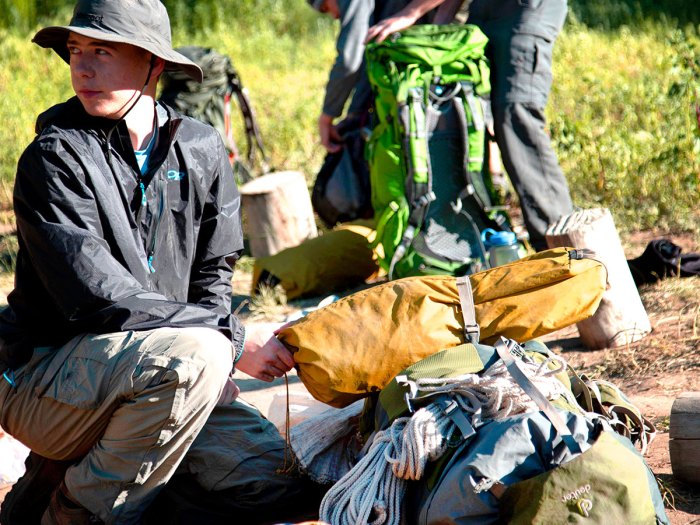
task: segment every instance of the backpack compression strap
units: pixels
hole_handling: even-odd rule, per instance
[[[458,116],[459,126],[463,141],[464,153],[463,161],[465,180],[465,187],[459,196],[458,202],[469,196],[473,196],[483,210],[488,210],[487,205],[476,190],[471,174],[473,172],[481,171],[484,159],[484,144],[485,122],[482,108],[474,93],[474,89],[471,83],[462,81],[459,85],[463,94],[463,104],[456,98],[452,99]],[[470,143],[469,127],[470,122],[477,133],[472,135],[472,143]],[[470,109],[467,115],[466,108]]]
[[[582,452],[580,446],[575,440],[561,415],[557,411],[554,406],[540,390],[527,376],[518,366],[514,355],[521,357],[523,354],[523,350],[515,341],[506,339],[502,337],[495,343],[495,348],[499,356],[505,364],[508,371],[516,382],[522,389],[537,405],[540,410],[545,414],[559,434],[563,441],[572,453],[579,454]]]
[[[475,309],[472,290],[469,276],[465,275],[457,278],[456,281],[464,323],[464,330],[467,341],[473,344],[478,344],[480,337],[480,328],[476,320],[475,313]]]

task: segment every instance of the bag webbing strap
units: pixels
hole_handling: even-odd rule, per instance
[[[465,275],[457,278],[456,282],[464,323],[464,331],[467,340],[473,344],[478,344],[480,337],[480,328],[476,320],[474,303],[472,290],[469,276]]]
[[[395,250],[390,263],[389,272],[389,278],[393,279],[394,268],[406,253],[427,214],[430,203],[437,199],[432,189],[432,177],[428,145],[429,137],[436,124],[436,118],[430,111],[426,112],[421,88],[410,88],[408,92],[408,99],[406,103],[399,106],[397,113],[400,126],[403,133],[403,146],[405,162],[407,171],[405,183],[406,194],[409,207],[409,214],[406,228],[399,244]]]
[[[580,447],[573,437],[563,418],[548,399],[541,391],[527,376],[518,366],[516,359],[513,356],[513,350],[522,355],[522,349],[513,341],[502,337],[495,343],[495,348],[499,356],[505,364],[508,371],[516,382],[529,397],[536,403],[538,407],[548,418],[564,442],[572,453],[577,454],[582,452]]]
[[[460,193],[459,198],[464,199],[469,196],[473,196],[477,203],[483,210],[487,210],[488,206],[476,190],[471,174],[471,164],[476,163],[483,164],[483,152],[481,157],[477,157],[471,150],[469,142],[469,122],[471,121],[476,131],[482,136],[485,131],[485,124],[479,103],[476,99],[471,85],[467,83],[461,83],[462,97],[456,97],[454,107],[458,115],[459,128],[462,140],[462,144],[464,149],[463,168],[464,168],[465,186],[464,190]],[[469,114],[466,113],[465,104],[469,109]]]

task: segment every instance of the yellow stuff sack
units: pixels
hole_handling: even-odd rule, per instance
[[[285,291],[287,299],[291,300],[304,296],[325,295],[361,284],[366,280],[377,277],[380,270],[376,255],[366,238],[374,233],[371,221],[358,221],[340,225],[318,237],[306,240],[300,245],[283,250],[274,255],[257,258],[254,263],[253,278],[253,295],[257,292],[259,286],[271,278],[273,283],[279,283]]]
[[[400,371],[436,351],[464,343],[466,338],[455,276],[420,276],[391,281],[353,294],[311,313],[281,331],[277,337],[293,351],[300,379],[315,398],[332,406],[343,407],[371,392],[379,391]],[[479,272],[470,276],[477,322],[481,330],[481,342],[491,344],[500,336],[524,342],[581,321],[595,313],[605,288],[607,273],[604,265],[579,249],[558,248],[537,253],[506,265]]]

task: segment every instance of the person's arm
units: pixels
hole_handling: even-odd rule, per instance
[[[372,41],[377,42],[381,42],[394,33],[412,26],[422,17],[427,13],[441,4],[446,0],[413,0],[396,14],[377,23],[368,30],[364,43],[366,44]]]
[[[364,40],[367,33],[374,8],[374,2],[370,0],[339,0],[340,30],[336,43],[336,59],[331,69],[325,91],[322,112],[318,119],[319,137],[322,144],[328,151],[336,151],[340,149],[338,145],[339,137],[333,121],[342,114],[346,103],[357,83],[364,66],[364,53],[365,49]]]
[[[197,250],[191,273],[188,301],[208,309],[225,319],[231,318],[231,282],[233,265],[238,258],[238,251],[229,257],[231,250],[243,245],[242,228],[240,218],[240,197],[223,144],[219,140],[219,167],[203,211],[197,245]],[[282,376],[295,365],[291,352],[274,336],[278,325],[273,323],[253,323],[233,334],[233,341],[236,352],[236,368],[253,377],[266,381]],[[230,391],[223,398],[230,402],[235,396],[235,389],[229,385]]]
[[[237,330],[231,335],[238,357],[242,351],[245,333],[242,325],[232,318],[231,306],[233,269],[243,248],[243,238],[240,209],[240,197],[232,170],[223,143],[218,141],[217,155],[219,159],[217,169],[202,211],[194,260],[191,268],[187,302],[206,308],[220,317],[220,325],[230,326],[237,324]]]

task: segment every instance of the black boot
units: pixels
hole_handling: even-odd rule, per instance
[[[48,506],[52,492],[58,487],[64,477],[66,471],[72,462],[51,460],[31,451],[25,462],[26,472],[14,485],[3,501],[0,512],[0,525],[38,525],[45,510]]]

